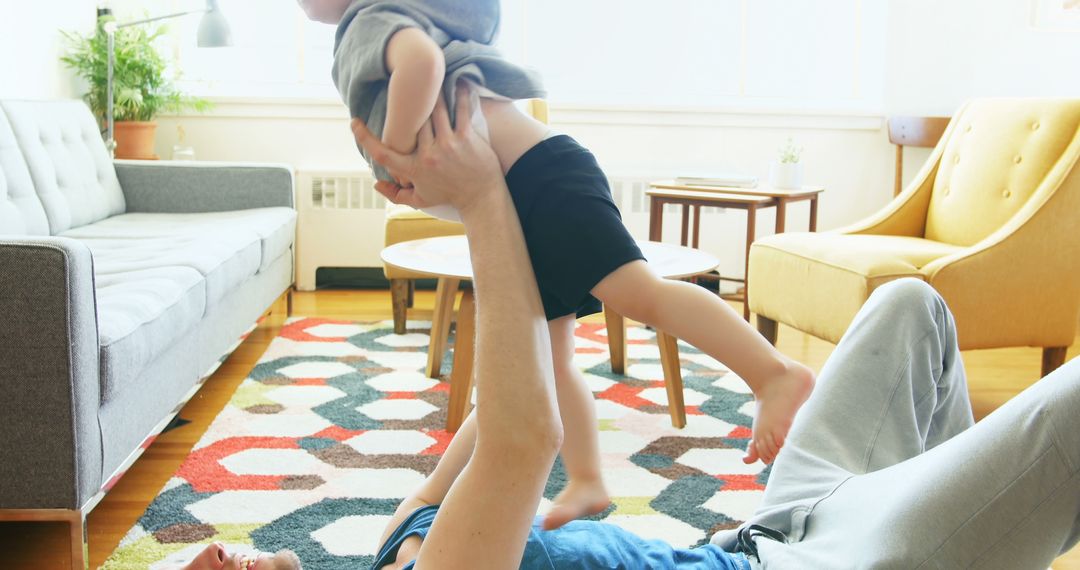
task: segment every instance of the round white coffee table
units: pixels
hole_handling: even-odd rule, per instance
[[[438,378],[452,320],[454,300],[461,281],[473,279],[466,236],[446,236],[403,242],[385,248],[380,255],[387,265],[427,275],[438,280],[426,372],[430,378]],[[458,313],[456,342],[450,379],[451,389],[446,430],[455,432],[467,414],[470,403],[475,325],[475,307],[471,289],[465,289]],[[703,274],[716,268],[720,261],[711,254],[687,247],[648,241],[637,242],[652,268],[665,278],[681,279]],[[684,427],[686,420],[677,339],[657,329],[656,333],[667,392],[672,425],[679,428]],[[604,311],[613,373],[624,374],[626,366],[626,347],[625,324],[622,316],[605,307]]]

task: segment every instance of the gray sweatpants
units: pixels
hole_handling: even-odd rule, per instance
[[[814,393],[797,416],[788,439],[775,464],[759,510],[748,523],[764,525],[786,533],[787,544],[761,537],[755,540],[761,558],[754,568],[777,569],[890,568],[902,569],[961,568],[1042,569],[1077,542],[1080,525],[1080,357],[1036,383],[974,426],[952,317],[942,299],[923,281],[901,280],[879,288],[866,303],[822,371]],[[735,549],[735,531],[727,531],[712,540],[723,548]]]

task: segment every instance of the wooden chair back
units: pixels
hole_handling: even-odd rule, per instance
[[[950,121],[950,117],[931,117],[897,116],[888,118],[888,125],[889,141],[896,146],[894,196],[899,194],[902,189],[902,163],[904,146],[927,147],[934,147],[938,143]]]

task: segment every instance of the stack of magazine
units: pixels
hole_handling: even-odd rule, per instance
[[[741,175],[715,174],[707,175],[692,175],[678,176],[675,180],[676,184],[685,185],[711,187],[742,188],[757,188],[758,182],[756,177]]]

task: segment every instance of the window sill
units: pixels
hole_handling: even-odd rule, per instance
[[[696,107],[593,106],[566,104],[552,104],[551,109],[553,123],[559,125],[586,125],[637,126],[687,128],[777,128],[819,130],[880,130],[885,123],[882,115],[864,111],[787,109],[782,108]],[[339,121],[348,119],[348,109],[337,98],[310,97],[304,98],[242,97],[206,97],[215,107],[206,113],[185,112],[161,117],[210,118],[290,119]]]

